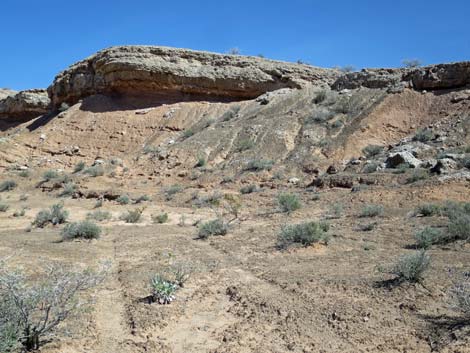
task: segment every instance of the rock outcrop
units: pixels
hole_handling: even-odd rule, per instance
[[[337,70],[317,68],[313,66],[275,61],[256,57],[217,54],[206,52],[164,47],[144,46],[122,46],[106,49],[73,65],[58,75],[48,90],[53,107],[57,108],[62,103],[72,104],[89,95],[107,93],[158,94],[189,94],[203,96],[225,97],[233,99],[254,98],[264,93],[282,88],[299,88],[309,81],[318,84],[332,84],[340,74]]]
[[[17,91],[12,90],[4,88],[0,88],[0,100],[2,100],[7,97],[13,95],[17,93]]]
[[[36,89],[32,90],[21,91],[15,94],[6,96],[6,97],[0,100],[0,119],[23,119],[32,118],[47,113],[49,110],[50,100],[46,90]]]

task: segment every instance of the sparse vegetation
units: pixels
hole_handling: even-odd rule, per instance
[[[313,100],[313,103],[318,104],[322,103],[327,98],[327,94],[326,90],[322,90],[318,92]]]
[[[73,182],[69,182],[65,184],[63,189],[62,192],[60,192],[58,196],[60,197],[64,197],[71,196],[76,192],[77,188],[76,184],[73,183]]]
[[[256,159],[252,160],[251,160],[244,166],[244,171],[254,171],[254,172],[266,170],[271,170],[274,164],[274,162],[270,160]]]
[[[54,170],[51,169],[44,172],[42,177],[44,181],[49,181],[55,179],[59,177],[59,173],[55,170]]]
[[[195,167],[202,168],[200,167],[205,167],[207,163],[207,159],[206,158],[203,154],[199,154],[197,158],[197,162],[195,166]]]
[[[86,166],[85,162],[81,161],[77,163],[74,168],[73,173],[78,173],[84,170]]]
[[[368,174],[376,172],[378,170],[379,166],[377,163],[367,163],[364,167],[362,171],[363,173],[367,173]]]
[[[68,240],[80,238],[85,239],[98,239],[101,233],[101,229],[98,225],[88,220],[67,224],[62,231],[61,234],[63,240]]]
[[[448,236],[447,234],[446,242],[454,241],[459,240],[463,240],[470,241],[470,215],[466,214],[460,214],[455,216],[454,216],[449,219],[448,230]]]
[[[183,137],[186,139],[194,135],[196,133],[190,128],[189,128],[183,131]]]
[[[5,212],[9,209],[9,205],[3,202],[0,202],[0,212]]]
[[[432,216],[437,215],[440,213],[441,209],[439,205],[427,203],[428,204],[423,204],[418,206],[415,211],[415,215],[420,215],[424,217],[428,217]]]
[[[421,66],[422,64],[422,62],[418,59],[403,59],[402,62],[403,66],[407,68],[416,68]]]
[[[24,216],[26,211],[25,212],[25,208],[20,209],[22,210],[18,210],[13,213],[13,217],[18,218],[18,217],[22,217]],[[1,208],[0,210],[1,212]]]
[[[37,227],[42,228],[49,224],[49,223],[53,225],[61,224],[65,223],[68,217],[68,211],[64,210],[62,204],[55,204],[50,207],[50,209],[44,210],[39,211],[35,219],[32,224],[32,225]]]
[[[72,316],[76,316],[89,306],[90,301],[84,299],[80,294],[89,290],[102,283],[106,276],[109,267],[104,266],[97,271],[85,270],[77,270],[63,264],[55,264],[45,267],[42,276],[34,280],[18,269],[12,270],[8,269],[5,264],[0,263],[0,348],[2,352],[12,352],[21,347],[27,351],[37,350],[45,341],[51,339],[60,329],[62,323]]]
[[[247,185],[240,188],[240,193],[243,194],[248,194],[256,192],[258,189],[258,187],[256,185],[252,184],[248,185]]]
[[[363,218],[368,217],[376,217],[382,215],[383,211],[383,206],[379,205],[366,205],[362,210],[359,215],[359,217]]]
[[[377,226],[377,222],[373,222],[365,224],[359,226],[359,229],[366,232],[374,230]]]
[[[129,210],[125,213],[120,216],[120,219],[126,222],[127,223],[136,223],[140,222],[142,214],[144,210],[144,208],[137,208],[133,210]]]
[[[138,197],[135,201],[136,204],[140,204],[139,203],[151,201],[151,198],[147,195],[142,195]]]
[[[162,224],[167,222],[169,218],[167,213],[163,213],[156,215],[152,215],[152,219],[153,223],[155,223]]]
[[[170,304],[175,298],[175,294],[178,288],[178,285],[159,274],[152,276],[150,282],[151,292],[151,296],[152,302],[157,302],[160,304]]]
[[[279,248],[284,249],[294,244],[299,244],[304,246],[308,246],[314,243],[324,241],[322,242],[328,243],[329,237],[327,233],[329,229],[328,223],[318,222],[307,222],[299,224],[291,225],[286,225],[282,227],[278,237],[278,244]]]
[[[380,154],[383,150],[384,149],[383,146],[375,145],[368,145],[362,149],[362,151],[367,158],[371,158],[376,156]]]
[[[439,230],[435,228],[430,227],[426,227],[416,233],[415,233],[414,237],[416,241],[416,247],[422,249],[428,249],[431,245],[436,244],[441,242],[443,237],[443,233]]]
[[[278,205],[281,211],[282,212],[286,213],[290,213],[301,208],[301,202],[299,196],[295,194],[287,193],[281,193],[277,195],[277,199]]]
[[[457,279],[452,287],[449,292],[451,300],[452,308],[462,313],[465,319],[470,319],[470,274],[467,272]]]
[[[422,129],[418,130],[413,138],[414,141],[425,142],[427,142],[433,139],[434,137],[434,132],[430,129],[424,128],[426,129]]]
[[[380,268],[381,272],[384,272],[396,276],[396,279],[400,282],[408,282],[417,283],[422,282],[425,271],[429,268],[430,262],[430,256],[423,250],[401,256],[389,269]]]
[[[1,183],[0,184],[0,192],[3,192],[10,191],[17,187],[17,183],[13,180],[6,180]]]
[[[111,213],[107,211],[99,210],[95,210],[97,211],[89,212],[86,217],[89,220],[94,220],[98,222],[102,222],[108,220],[110,220],[112,217]]]
[[[92,177],[94,177],[103,176],[105,172],[104,167],[100,165],[96,165],[85,169],[84,172],[86,174]]]
[[[128,195],[121,195],[116,199],[116,203],[117,202],[122,205],[126,205],[130,203],[131,200],[130,199]]]
[[[183,187],[177,184],[175,184],[165,189],[164,192],[166,200],[168,201],[172,200],[173,196],[183,191]]]
[[[201,239],[205,239],[209,237],[209,236],[222,235],[226,235],[228,231],[228,225],[223,219],[219,218],[216,219],[201,223],[199,227],[198,233],[198,237]]]
[[[305,120],[305,124],[318,123],[322,123],[326,122],[330,120],[335,116],[334,112],[331,111],[324,107],[316,107],[309,116],[307,116]]]
[[[424,169],[416,168],[418,169],[414,169],[412,174],[406,179],[406,183],[409,184],[422,180],[428,179],[430,175],[428,171],[429,170]]]
[[[243,139],[239,141],[236,147],[236,152],[241,152],[246,151],[251,149],[255,146],[255,142],[253,140],[249,139]]]
[[[340,203],[334,203],[331,207],[329,211],[328,216],[330,218],[337,219],[341,217],[343,213],[344,209],[343,205]]]
[[[30,171],[26,169],[27,170],[21,170],[18,174],[20,177],[25,178],[29,177],[31,176],[31,172]]]

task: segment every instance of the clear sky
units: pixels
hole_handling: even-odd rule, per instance
[[[2,28],[0,62],[0,87],[23,89],[49,86],[56,74],[71,64],[109,46],[125,44],[162,45],[220,52],[225,52],[236,46],[243,55],[263,55],[270,58],[288,61],[301,60],[310,64],[325,67],[352,65],[357,68],[370,67],[398,67],[403,59],[417,58],[426,64],[453,61],[470,60],[470,0],[317,0],[234,0],[230,1],[202,0],[78,0],[0,0],[0,23]]]

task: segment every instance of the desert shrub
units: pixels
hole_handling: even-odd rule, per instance
[[[425,227],[425,228],[415,233],[414,237],[416,242],[416,246],[419,248],[424,249],[428,249],[431,245],[436,244],[442,241],[443,235],[443,233],[439,230],[435,228],[429,227]]]
[[[255,143],[253,140],[249,139],[243,139],[239,141],[236,147],[236,152],[241,152],[252,149],[255,145]]]
[[[234,182],[235,179],[234,176],[224,176],[222,179],[222,183],[230,183]]]
[[[334,129],[337,129],[343,126],[344,124],[345,123],[341,120],[335,120],[334,122],[330,123],[330,125],[329,126]]]
[[[25,178],[30,177],[31,173],[29,170],[21,170],[18,174],[20,177]]]
[[[402,62],[403,66],[407,68],[416,68],[421,66],[422,64],[422,62],[418,59],[403,59]]]
[[[127,223],[138,223],[141,219],[142,214],[144,210],[143,208],[137,208],[134,210],[128,210],[127,213],[122,214],[119,218]]]
[[[363,218],[368,217],[376,217],[382,215],[383,211],[383,206],[379,205],[366,205],[362,210],[359,215],[359,217]]]
[[[17,187],[17,183],[13,180],[6,180],[1,183],[0,184],[0,192],[10,191]]]
[[[408,163],[402,163],[400,164],[392,170],[392,173],[395,174],[402,174],[406,173],[406,171],[410,169],[410,165],[409,167]]]
[[[207,160],[205,156],[201,154],[199,154],[197,158],[197,161],[195,167],[201,168],[199,167],[205,167],[207,163]]]
[[[370,223],[364,224],[359,226],[359,229],[362,231],[366,231],[364,232],[371,231],[377,227],[377,222],[372,222]]]
[[[26,211],[25,212],[25,208],[20,209],[22,210],[18,210],[13,213],[13,217],[22,217],[24,216]]]
[[[278,248],[284,249],[288,247],[293,244],[299,244],[305,246],[307,246],[317,242],[323,241],[327,243],[329,239],[328,233],[329,227],[327,223],[319,222],[307,222],[293,225],[286,225],[281,228],[281,231],[278,236]]]
[[[85,169],[84,172],[84,173],[89,175],[92,177],[94,177],[103,176],[105,172],[104,168],[100,165],[96,165]]]
[[[58,196],[60,197],[64,197],[73,195],[76,192],[77,188],[76,184],[73,183],[73,182],[69,182],[65,184],[63,190],[60,192]]]
[[[46,227],[45,226],[50,223],[54,225],[61,224],[65,223],[68,217],[68,211],[64,210],[62,204],[55,204],[50,207],[50,209],[44,210],[39,211],[34,220],[32,225],[40,228]]]
[[[89,220],[94,220],[100,222],[107,221],[105,220],[110,220],[112,217],[111,213],[107,211],[99,210],[95,210],[97,211],[89,212],[86,217]]]
[[[448,242],[458,240],[463,240],[470,241],[470,215],[466,214],[461,214],[456,216],[449,219],[448,228],[448,235],[447,239]]]
[[[155,223],[162,224],[167,222],[169,218],[167,213],[162,213],[158,215],[152,215],[152,221]]]
[[[84,170],[86,166],[85,162],[81,161],[77,163],[74,168],[73,173],[78,173]]]
[[[277,195],[277,202],[279,207],[281,211],[285,213],[289,213],[299,209],[301,208],[301,203],[300,199],[297,194],[285,193],[281,193]]]
[[[164,192],[166,200],[169,201],[173,198],[174,195],[183,191],[183,187],[177,184],[175,184],[165,189]]]
[[[103,199],[98,199],[95,204],[94,207],[94,208],[98,208],[102,207],[103,203]]]
[[[248,161],[244,168],[244,171],[256,171],[254,172],[265,170],[271,170],[274,164],[274,162],[270,160],[256,159]]]
[[[55,170],[50,169],[50,170],[45,171],[42,176],[43,180],[45,181],[49,181],[55,179],[59,177],[59,173]]]
[[[428,204],[423,204],[418,206],[415,210],[415,215],[421,215],[424,217],[428,217],[432,216],[437,215],[440,213],[441,209],[439,205],[427,203]]]
[[[170,304],[175,298],[175,294],[178,288],[177,284],[167,279],[163,275],[157,274],[152,277],[150,281],[151,293],[151,297],[153,302],[157,302],[160,304]]]
[[[306,117],[305,122],[306,124],[319,123],[324,123],[334,118],[335,114],[335,113],[326,108],[322,107],[318,107],[314,109],[310,115]]]
[[[89,290],[103,282],[108,271],[108,267],[104,266],[97,271],[87,270],[77,270],[63,264],[55,264],[48,266],[40,277],[33,280],[24,273],[18,269],[10,270],[4,264],[0,264],[0,352],[12,352],[21,346],[25,351],[37,350],[41,344],[55,336],[61,327],[61,323],[85,310],[91,302],[79,295]]]
[[[149,145],[145,145],[143,148],[143,153],[146,154],[156,155],[159,151],[159,148],[155,146]]]
[[[241,188],[240,189],[240,193],[243,194],[249,194],[257,191],[258,189],[256,185],[252,184],[244,186]]]
[[[119,204],[124,205],[126,205],[130,203],[130,199],[129,196],[125,195],[120,195],[116,200]]]
[[[101,233],[101,228],[97,225],[90,221],[86,220],[84,221],[67,224],[64,228],[61,233],[63,240],[68,240],[80,238],[87,239],[98,239]]]
[[[29,197],[27,194],[22,194],[21,196],[20,194],[19,200],[22,201],[27,201]]]
[[[183,130],[183,136],[184,138],[188,138],[194,135],[194,130],[190,128]]]
[[[320,90],[313,99],[313,103],[315,104],[319,104],[323,102],[327,98],[327,94],[326,90]]]
[[[228,225],[223,219],[219,218],[216,219],[201,223],[198,230],[198,234],[199,238],[204,239],[208,238],[209,236],[222,235],[226,235],[228,231],[229,226]]]
[[[136,205],[137,204],[144,202],[151,201],[151,198],[147,195],[141,195],[143,196],[139,196],[135,201]]]
[[[453,219],[463,214],[464,215],[470,215],[470,203],[459,203],[452,201],[447,201],[441,208],[441,214],[444,216],[448,217],[449,219]]]
[[[367,158],[375,157],[376,156],[380,154],[383,150],[383,146],[375,145],[368,145],[362,149],[362,151]]]
[[[419,129],[416,133],[413,138],[414,141],[425,142],[427,142],[433,139],[434,138],[434,134],[432,130],[430,129],[424,128],[426,129]]]
[[[362,171],[364,172],[362,173],[366,173],[368,174],[376,172],[378,170],[379,166],[377,163],[369,163],[365,165]]]
[[[452,307],[456,310],[460,311],[464,316],[465,318],[470,319],[470,274],[465,272],[462,277],[456,280],[449,292],[452,303]]]
[[[204,207],[215,207],[219,206],[224,195],[221,193],[217,191],[216,191],[212,193],[204,196],[197,196],[197,194],[194,196],[193,205],[199,208]]]
[[[9,205],[5,203],[1,202],[0,203],[0,212],[5,212],[9,209]]]
[[[413,183],[418,181],[427,179],[430,175],[428,171],[429,170],[417,168],[419,169],[415,169],[411,175],[406,179],[406,183],[409,184]]]
[[[330,218],[336,218],[336,219],[341,217],[343,213],[344,209],[343,205],[340,203],[334,203],[331,207],[329,211],[328,216]]]
[[[388,269],[381,269],[381,271],[392,275],[396,276],[397,280],[401,282],[405,281],[410,282],[421,282],[423,278],[424,272],[429,268],[430,262],[430,256],[423,250],[421,250],[416,252],[399,257],[397,261]]]

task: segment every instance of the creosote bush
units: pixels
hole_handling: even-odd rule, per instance
[[[67,224],[62,231],[61,234],[63,240],[68,240],[80,238],[87,239],[98,239],[101,233],[101,228],[97,225],[90,221],[86,220],[84,221]]]
[[[0,184],[0,192],[10,191],[17,187],[17,183],[13,180],[6,180],[1,183]]]
[[[97,211],[89,212],[86,217],[89,220],[94,220],[100,222],[107,221],[105,220],[110,220],[112,217],[110,212],[101,210],[95,210]]]
[[[198,237],[201,239],[206,239],[210,236],[221,235],[226,235],[228,231],[229,226],[227,222],[220,218],[216,219],[201,223],[198,230]]]
[[[281,212],[288,213],[292,212],[301,208],[301,202],[298,196],[299,195],[288,193],[282,193],[278,194],[277,199],[278,205]]]
[[[103,265],[98,271],[86,270],[79,270],[63,264],[52,264],[43,269],[41,275],[33,280],[23,272],[17,269],[13,270],[9,269],[4,263],[0,263],[0,352],[12,352],[22,348],[26,351],[36,350],[44,343],[54,337],[61,328],[61,323],[72,317],[77,316],[87,308],[91,302],[81,294],[95,287],[103,282],[108,272],[109,265]]]
[[[42,228],[49,224],[49,223],[54,225],[61,224],[65,223],[68,217],[68,211],[64,210],[62,204],[55,204],[50,207],[50,209],[44,210],[39,211],[35,219],[32,224],[32,225],[37,227]]]
[[[127,213],[122,214],[119,218],[127,223],[138,223],[141,219],[142,214],[144,210],[144,208],[137,208],[134,210],[128,210]]]
[[[130,203],[130,199],[129,196],[125,195],[121,195],[116,199],[116,203],[117,202],[122,205],[126,205]]]
[[[308,246],[314,243],[324,241],[322,242],[328,243],[329,238],[328,234],[329,226],[327,223],[321,222],[308,222],[292,225],[284,225],[281,229],[281,231],[278,236],[278,248],[284,249],[294,244],[299,244],[304,246]]]
[[[423,250],[421,250],[416,252],[399,257],[397,261],[391,266],[387,269],[379,268],[380,271],[386,273],[396,276],[396,279],[400,282],[407,282],[418,283],[422,281],[424,274],[429,267],[430,263],[430,256]]]
[[[359,213],[359,217],[363,218],[368,217],[376,217],[382,215],[383,211],[383,206],[379,205],[366,205],[362,210],[360,214]]]
[[[155,223],[162,224],[167,222],[169,218],[167,213],[162,213],[158,215],[151,215],[153,223]]]

